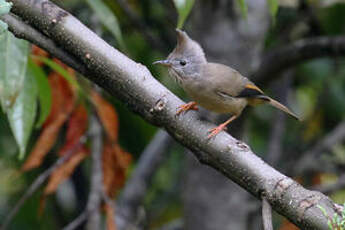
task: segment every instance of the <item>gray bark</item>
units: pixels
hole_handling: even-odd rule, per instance
[[[244,143],[223,132],[219,134],[212,140],[208,140],[205,133],[215,125],[197,119],[196,113],[191,112],[177,118],[175,115],[177,107],[183,102],[154,79],[145,66],[135,62],[110,46],[87,28],[71,15],[47,0],[11,0],[14,4],[12,12],[28,22],[57,43],[67,52],[75,56],[81,63],[87,67],[88,71],[85,77],[96,83],[128,105],[128,107],[152,124],[163,127],[180,143],[191,150],[201,163],[208,164],[241,186],[258,199],[264,195],[274,210],[288,218],[298,226],[304,229],[328,229],[327,218],[323,216],[317,205],[323,206],[331,217],[336,209],[336,205],[326,196],[321,193],[308,190],[268,165],[264,162]]]
[[[258,67],[264,38],[268,27],[269,17],[265,0],[251,0],[247,1],[249,9],[247,21],[236,9],[234,1],[199,1],[195,7],[191,25],[192,33],[192,37],[200,42],[205,51],[208,61],[219,62],[230,66],[236,69],[245,75]],[[254,206],[258,206],[259,202],[250,199],[250,195],[234,183],[225,179],[220,173],[209,167],[199,164],[195,158],[188,156],[185,177],[185,184],[183,194],[185,209],[185,225],[186,229],[210,230],[218,229],[237,230],[245,230],[248,226],[247,221]],[[230,133],[240,137],[242,120],[231,123],[228,128]]]

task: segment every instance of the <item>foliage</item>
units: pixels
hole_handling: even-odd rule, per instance
[[[328,220],[328,225],[330,230],[344,230],[345,228],[345,202],[342,208],[342,212],[340,214],[336,213],[334,213],[333,217],[329,216],[327,212],[322,206],[318,205],[319,209],[321,210],[323,214]]]
[[[0,0],[0,16],[4,14],[6,14],[10,11],[12,4],[13,3],[7,2],[4,0]],[[8,25],[4,22],[1,20],[0,21],[0,36],[3,32],[7,31]]]
[[[194,4],[194,0],[174,0],[174,3],[178,13],[178,17],[177,28],[181,29],[183,27],[184,23],[192,9]]]

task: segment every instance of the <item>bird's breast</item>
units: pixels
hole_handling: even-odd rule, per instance
[[[219,113],[224,113],[237,114],[239,115],[247,104],[247,100],[243,98],[229,97],[224,97],[218,94],[207,84],[202,84],[193,82],[190,82],[182,85],[182,86],[188,95],[201,106],[211,111]]]

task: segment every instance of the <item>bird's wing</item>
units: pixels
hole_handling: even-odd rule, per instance
[[[265,96],[262,90],[249,80],[243,76],[237,71],[227,66],[221,64],[213,63],[208,63],[206,68],[204,74],[209,77],[210,81],[210,85],[212,85],[217,93],[222,95],[226,95],[231,97],[246,98],[255,98]]]

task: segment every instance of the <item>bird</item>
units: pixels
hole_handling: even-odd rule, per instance
[[[168,56],[165,60],[156,61],[152,64],[158,64],[167,67],[169,75],[175,79],[176,81],[193,101],[183,105],[179,106],[176,115],[180,115],[189,110],[198,110],[199,105],[211,111],[222,114],[231,114],[230,118],[215,128],[208,130],[208,137],[209,139],[215,136],[221,131],[226,129],[227,125],[240,116],[246,106],[255,106],[263,104],[268,104],[286,113],[297,120],[301,120],[292,111],[282,104],[268,96],[257,86],[247,78],[243,76],[236,70],[226,65],[216,63],[208,62],[201,46],[195,41],[190,38],[187,33],[179,29],[176,29],[177,35],[177,44],[173,51]]]

